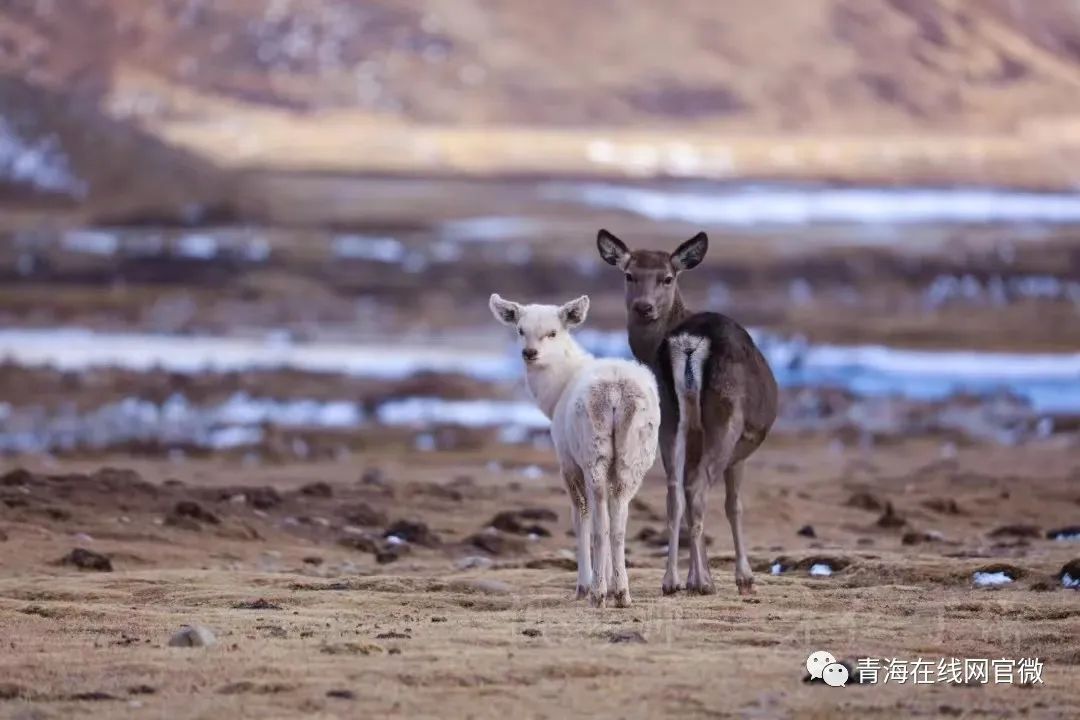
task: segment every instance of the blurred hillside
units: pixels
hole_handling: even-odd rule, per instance
[[[1080,11],[1071,0],[768,0],[629,2],[421,0],[417,2],[320,0],[9,0],[0,7],[0,73],[27,81],[226,165],[311,170],[482,173],[541,173],[1008,184],[1035,187],[1071,187],[1080,143]]]

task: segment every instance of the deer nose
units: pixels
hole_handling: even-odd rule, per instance
[[[538,350],[531,348],[527,348],[522,350],[522,355],[525,361],[532,361],[536,359],[538,355]]]
[[[653,304],[646,301],[636,301],[633,305],[634,311],[639,315],[645,317],[649,317],[653,315],[656,307]]]

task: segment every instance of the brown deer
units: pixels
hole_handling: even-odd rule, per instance
[[[708,250],[708,236],[701,232],[673,252],[630,249],[615,236],[601,228],[596,239],[601,258],[624,272],[629,345],[635,357],[654,371],[661,393],[660,451],[667,479],[668,558],[662,589],[665,595],[679,591],[678,555],[680,530],[685,503],[690,534],[690,566],[686,583],[686,590],[706,594],[715,593],[704,541],[704,526],[708,489],[723,476],[726,492],[726,513],[731,527],[736,556],[735,579],[739,594],[753,593],[753,579],[742,528],[740,492],[744,461],[762,444],[776,417],[778,392],[775,379],[767,362],[745,329],[731,318],[715,313],[694,313],[685,306],[678,287],[678,275],[699,265]]]

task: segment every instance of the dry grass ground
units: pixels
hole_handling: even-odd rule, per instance
[[[754,460],[746,506],[759,594],[740,600],[731,581],[730,538],[716,497],[710,531],[718,595],[660,597],[661,548],[639,539],[631,543],[633,608],[594,610],[574,600],[568,508],[546,452],[505,449],[489,455],[434,453],[406,458],[377,452],[347,462],[252,467],[224,458],[181,462],[102,458],[31,465],[54,476],[123,463],[139,474],[50,479],[36,474],[1,487],[0,617],[6,651],[0,659],[0,716],[9,717],[435,717],[564,717],[571,712],[607,717],[832,718],[992,717],[1069,718],[1080,712],[1076,593],[1060,589],[1054,574],[1079,552],[1074,544],[993,531],[1004,525],[1035,525],[1037,532],[1077,521],[1076,454],[1065,447],[961,448],[954,460],[940,460],[937,443],[915,440],[865,453],[838,450],[814,438],[776,439]],[[1034,686],[868,685],[834,689],[801,681],[806,655],[822,647],[842,658],[1043,658],[1045,683]],[[360,501],[386,517],[424,521],[441,541],[386,564],[342,544],[344,517]],[[459,570],[462,557],[487,555],[468,540],[502,510],[552,509],[551,536],[532,541],[505,533],[491,565]],[[631,518],[630,535],[662,526],[663,480],[650,479]],[[112,557],[112,573],[83,572],[50,564],[79,543]],[[796,569],[776,577],[763,570],[776,558],[826,559],[845,568],[822,579]],[[209,648],[167,648],[169,635],[190,621],[212,628],[220,642]],[[892,503],[908,525],[890,530],[875,524],[880,513],[848,504],[858,491]],[[971,571],[996,563],[1009,566],[1020,579],[999,591],[973,588]],[[180,499],[194,499],[220,522],[160,523]],[[281,501],[261,509],[227,498],[257,485],[276,488]],[[905,546],[903,532],[940,530],[944,540]],[[533,480],[516,469],[531,462],[548,471]],[[259,598],[272,605],[262,610],[235,607]],[[817,539],[797,536],[796,529],[812,524]]]

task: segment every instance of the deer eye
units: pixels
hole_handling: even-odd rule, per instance
[[[519,328],[519,334],[520,336],[524,336],[524,330],[521,328]]]
[[[625,276],[627,282],[634,282],[634,277],[631,273],[626,273]]]
[[[663,281],[663,284],[668,286],[672,284],[674,279],[673,276],[666,276]]]
[[[553,330],[548,333],[547,333],[546,337],[550,339],[552,339],[556,337],[557,333],[558,332]]]

